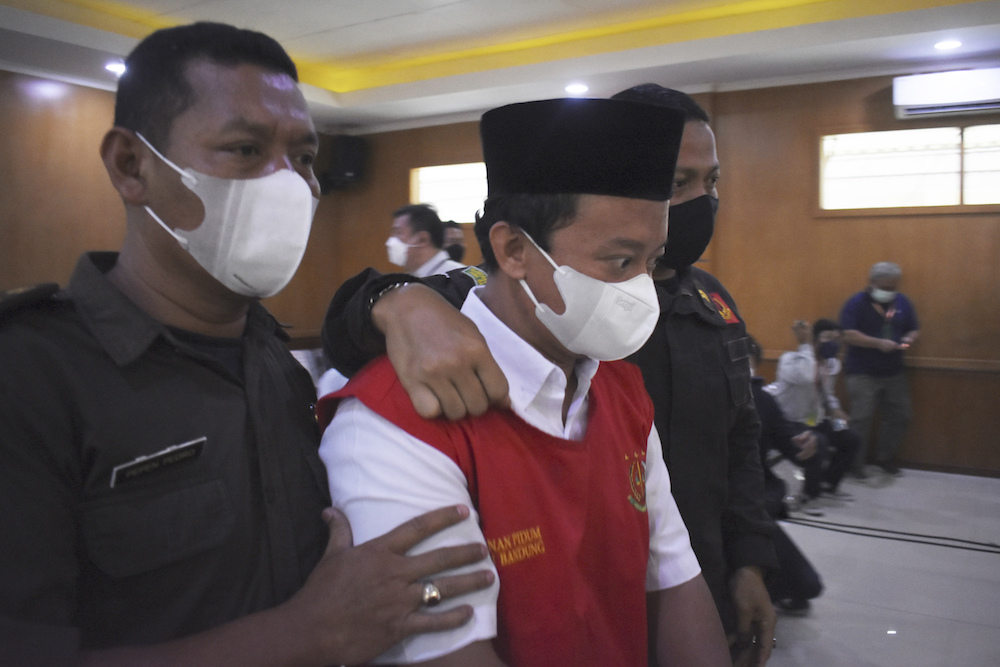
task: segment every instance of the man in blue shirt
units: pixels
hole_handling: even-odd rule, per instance
[[[904,371],[903,354],[919,337],[919,327],[914,307],[907,297],[897,291],[902,272],[898,265],[890,262],[879,262],[871,267],[869,287],[848,299],[841,312],[842,340],[847,346],[844,368],[846,389],[850,398],[850,416],[852,425],[863,438],[855,460],[854,471],[858,477],[865,477],[863,468],[867,459],[872,421],[876,408],[880,411],[879,439],[874,451],[874,461],[885,473],[896,475],[900,472],[894,460],[912,414],[908,384]]]

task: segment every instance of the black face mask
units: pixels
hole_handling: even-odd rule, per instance
[[[465,251],[465,246],[460,244],[454,244],[446,246],[445,249],[452,261],[461,262]]]
[[[671,269],[679,270],[691,265],[701,257],[713,237],[715,217],[718,207],[719,200],[709,195],[704,195],[669,208],[669,216],[668,237],[664,255],[659,264]]]

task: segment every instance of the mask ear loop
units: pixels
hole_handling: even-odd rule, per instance
[[[556,271],[564,272],[561,267],[557,265],[548,253],[540,247],[528,233],[524,232],[524,230],[520,230],[521,232],[531,243],[547,260],[553,267]]]
[[[519,230],[531,243],[547,260],[553,267],[557,271],[561,273],[565,273],[563,269],[556,264],[549,254],[538,245],[530,235],[523,230]],[[541,305],[524,279],[519,279],[519,282],[531,300],[537,309]]]
[[[540,303],[538,301],[530,288],[524,279],[519,279],[519,283],[525,291],[536,308],[540,307]]]
[[[136,131],[135,134],[152,152],[166,164],[179,174],[186,185],[190,187],[198,183],[197,178],[189,172],[182,169],[162,154],[140,133]]]
[[[180,236],[173,230],[166,225],[159,216],[154,213],[148,206],[144,206],[144,210],[168,233],[176,240],[183,249],[187,250],[189,245],[188,240],[185,238]]]
[[[135,134],[150,150],[166,164],[174,170],[180,175],[182,180],[189,188],[193,185],[197,184],[197,180],[194,176],[180,168],[162,154],[140,133],[136,130]],[[168,233],[180,244],[183,249],[187,250],[189,245],[188,240],[180,236],[172,229],[168,227],[158,215],[157,216],[148,205],[143,207],[146,212]]]

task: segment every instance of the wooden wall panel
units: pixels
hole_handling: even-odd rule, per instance
[[[713,258],[715,271],[734,293],[754,333],[766,349],[786,349],[793,342],[788,328],[795,318],[836,317],[846,297],[864,287],[870,265],[881,260],[896,261],[904,270],[901,289],[915,300],[924,335],[912,356],[936,361],[931,364],[950,366],[949,359],[1000,361],[994,341],[1000,336],[1000,218],[997,213],[838,217],[823,217],[817,209],[819,135],[849,128],[879,130],[916,127],[891,118],[890,77],[721,94],[715,95],[715,119],[723,176],[720,185],[721,207]],[[977,122],[992,122],[987,115]]]
[[[1000,475],[1000,373],[913,369],[908,372],[915,411],[914,418],[900,453],[902,460],[930,467],[952,468],[967,472]]]
[[[712,115],[722,167],[721,204],[716,236],[706,254],[705,268],[719,276],[734,295],[750,329],[766,350],[765,376],[773,372],[773,358],[795,345],[789,329],[792,320],[837,316],[844,299],[864,286],[869,265],[882,259],[900,262],[905,273],[901,289],[914,299],[922,322],[923,338],[909,356],[916,417],[900,455],[915,464],[1000,472],[1000,450],[995,433],[1000,432],[1000,251],[1000,221],[997,214],[890,216],[822,216],[816,209],[819,135],[846,130],[884,130],[915,126],[892,118],[889,77],[847,81],[696,96]],[[113,95],[61,84],[63,98],[38,98],[38,79],[0,72],[0,228],[0,289],[45,280],[65,283],[80,251],[118,247],[124,227],[122,207],[105,174],[96,150],[112,119]],[[409,171],[414,167],[481,160],[477,122],[369,135],[370,155],[366,178],[355,187],[322,197],[303,264],[287,289],[265,302],[279,319],[294,326],[293,335],[306,340],[318,332],[327,305],[338,284],[367,266],[391,272],[384,248],[392,210],[409,201]],[[469,262],[480,260],[469,230]],[[994,115],[964,122],[1000,122]],[[955,119],[932,121],[945,126]]]
[[[393,210],[409,202],[410,170],[418,167],[482,161],[478,132],[478,122],[366,135],[370,151],[366,176],[357,186],[323,196],[314,222],[310,244],[302,265],[290,286],[280,294],[266,301],[266,305],[283,321],[294,323],[293,335],[307,335],[319,329],[328,301],[343,281],[370,266],[384,272],[399,270],[388,262],[384,243],[390,232]],[[482,259],[470,228],[466,232],[467,252],[464,261],[476,264]]]
[[[905,462],[1000,471],[1000,448],[995,443],[1000,402],[1000,296],[1000,217],[997,213],[913,215],[827,216],[818,211],[819,136],[844,131],[877,131],[929,126],[1000,122],[996,115],[903,122],[892,117],[890,77],[715,94],[712,101],[722,171],[720,215],[713,247],[712,269],[734,294],[751,331],[772,358],[795,345],[789,327],[795,319],[837,318],[844,300],[866,285],[869,266],[880,260],[896,261],[905,271],[900,288],[916,303],[923,337],[908,355],[916,418],[899,455]]]
[[[124,234],[124,207],[109,182],[99,155],[99,144],[113,117],[113,97],[111,93],[0,71],[0,215],[0,290],[42,282],[66,283],[80,253],[85,249],[110,249],[119,247]]]

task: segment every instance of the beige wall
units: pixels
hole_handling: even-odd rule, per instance
[[[901,454],[910,463],[1000,474],[1000,317],[1000,213],[832,217],[817,213],[818,142],[821,134],[849,130],[881,130],[915,126],[893,119],[890,77],[697,96],[712,115],[722,163],[721,206],[716,234],[704,267],[719,276],[736,298],[748,326],[772,357],[794,344],[788,327],[795,318],[837,317],[842,301],[865,285],[868,266],[879,260],[897,261],[904,269],[902,290],[915,300],[924,336],[909,355],[916,417]],[[40,102],[30,92],[36,78],[0,73],[0,224],[0,289],[47,280],[65,283],[78,254],[88,248],[116,248],[122,237],[124,214],[98,159],[97,146],[112,117],[112,94],[69,86],[60,101]],[[315,335],[336,285],[367,266],[389,271],[384,246],[393,209],[409,200],[409,169],[422,166],[481,160],[476,122],[368,135],[371,151],[366,178],[356,187],[322,197],[305,260],[289,288],[265,304],[300,337]],[[996,116],[966,118],[965,122],[1000,122]],[[479,258],[469,229],[470,262]],[[763,368],[765,376],[774,371],[771,362]]]

